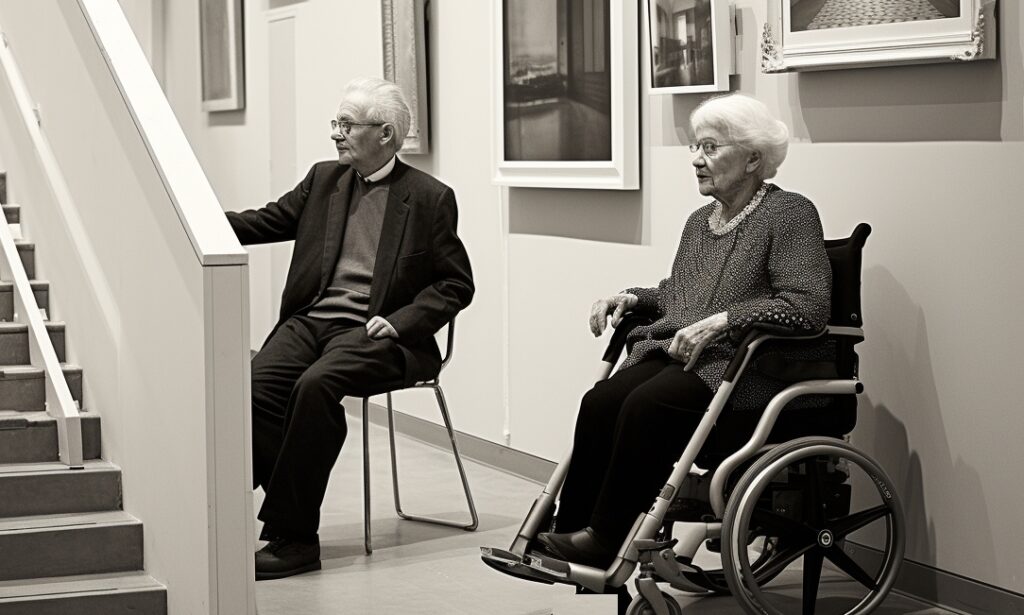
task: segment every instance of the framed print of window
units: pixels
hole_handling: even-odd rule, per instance
[[[731,9],[728,0],[644,0],[645,10],[644,28],[647,56],[645,81],[650,94],[679,94],[726,91],[730,89],[729,78],[733,63],[733,43]]]
[[[243,27],[242,0],[200,0],[200,35],[202,106],[203,111],[232,111],[245,109],[244,76]]]
[[[410,130],[399,153],[408,154],[429,154],[429,124],[427,42],[427,0],[382,0],[382,31],[384,66],[384,78],[398,84],[402,89],[409,103],[411,114]]]
[[[496,81],[495,183],[512,186],[607,189],[638,189],[639,183],[638,40],[638,7],[635,0],[496,0],[496,39],[501,46],[496,55]]]
[[[769,15],[762,34],[762,70],[767,73],[788,71],[994,59],[996,47],[995,11],[996,0],[769,0]]]

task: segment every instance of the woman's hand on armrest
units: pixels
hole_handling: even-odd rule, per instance
[[[638,299],[634,294],[620,293],[597,301],[592,305],[589,322],[590,329],[594,336],[600,336],[606,328],[609,314],[611,315],[612,326],[617,327],[625,313],[637,305]]]
[[[687,363],[686,367],[687,371],[692,367],[699,355],[707,345],[725,335],[729,326],[727,312],[720,312],[692,324],[677,331],[667,351],[671,358]]]

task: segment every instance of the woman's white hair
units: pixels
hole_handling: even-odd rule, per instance
[[[364,94],[368,97],[367,121],[389,123],[393,125],[395,132],[395,151],[400,150],[409,131],[411,123],[411,116],[408,104],[401,88],[394,83],[383,79],[372,77],[362,77],[353,79],[347,83],[344,89],[345,96],[356,92]]]
[[[732,142],[759,153],[762,160],[759,174],[761,179],[768,179],[775,176],[779,167],[785,159],[788,151],[789,131],[785,123],[774,118],[763,103],[753,98],[740,94],[730,94],[706,100],[692,112],[690,120],[694,132],[703,127],[714,128],[724,131]]]

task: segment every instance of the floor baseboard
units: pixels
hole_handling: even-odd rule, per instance
[[[456,430],[457,440],[461,456],[477,462],[532,481],[542,485],[547,482],[557,464],[548,460],[520,451]],[[444,426],[395,410],[395,428],[398,432],[446,451],[452,450]],[[387,427],[387,414],[385,406],[370,402],[369,407],[370,422]],[[347,413],[359,419],[361,412],[358,407],[360,399],[351,404],[346,404]]]
[[[910,560],[904,560],[895,587],[897,591],[936,606],[968,615],[1018,615],[1024,612],[1024,596],[977,580]],[[882,552],[874,548],[847,541],[846,549],[852,558],[868,569],[877,569],[882,557]]]

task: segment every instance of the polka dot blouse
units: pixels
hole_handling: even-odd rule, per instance
[[[743,327],[757,321],[790,327],[794,332],[811,333],[825,327],[830,310],[831,270],[824,247],[822,226],[815,205],[803,196],[766,184],[755,207],[745,209],[745,216],[737,225],[714,231],[716,202],[696,210],[686,222],[670,275],[654,288],[631,288],[625,291],[639,297],[635,311],[653,313],[658,319],[650,325],[636,328],[627,339],[630,350],[621,368],[637,364],[652,353],[667,350],[677,330],[722,311],[728,312],[729,336],[706,347],[693,371],[715,392],[743,334]],[[733,393],[733,404],[738,408],[761,407],[787,384],[761,374],[749,366]],[[766,350],[766,354],[784,354],[795,359],[820,360],[832,354],[826,342],[813,341],[792,350]]]

